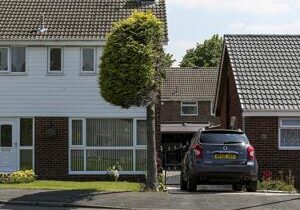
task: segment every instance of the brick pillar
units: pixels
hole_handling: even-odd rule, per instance
[[[35,120],[35,171],[39,179],[63,179],[67,178],[68,174],[68,118],[58,117],[36,117]]]

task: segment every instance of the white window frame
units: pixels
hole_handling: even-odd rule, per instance
[[[27,73],[28,65],[28,48],[25,46],[21,46],[21,45],[19,46],[0,46],[0,48],[6,48],[8,51],[8,69],[6,70],[0,70],[0,75],[25,75]],[[25,72],[12,72],[12,67],[11,69],[12,61],[12,52],[11,48],[25,48]]]
[[[47,70],[48,74],[53,75],[60,75],[64,74],[64,49],[63,47],[55,46],[50,46],[52,47],[48,47],[48,57],[47,62],[48,60],[47,64],[48,62]],[[51,49],[61,49],[61,69],[59,70],[50,70],[50,58],[51,52],[50,54]]]
[[[35,168],[35,118],[33,117],[22,117],[18,119],[17,128],[18,126],[18,144],[19,148],[18,161],[18,166],[19,170],[21,169],[21,165],[20,156],[21,150],[32,150],[32,169],[34,172]],[[32,146],[21,146],[21,140],[20,142],[21,132],[20,127],[21,123],[21,119],[32,119],[32,138]]]
[[[194,102],[196,101],[181,101],[181,116],[198,116],[198,111],[199,113],[198,109],[199,109],[198,105],[198,101]],[[195,114],[184,114],[182,108],[184,107],[196,107],[197,113]],[[189,105],[183,103],[194,103],[194,105],[189,104]]]
[[[123,175],[144,175],[146,171],[136,171],[136,151],[139,150],[147,150],[147,145],[137,145],[137,120],[147,120],[144,118],[131,118],[133,122],[133,145],[131,146],[110,147],[94,146],[86,146],[86,120],[89,119],[106,119],[104,118],[69,118],[69,138],[68,161],[68,171],[70,175],[106,175],[108,171],[87,171],[86,168],[86,164],[87,156],[86,158],[87,150],[132,150],[133,152],[133,171],[121,171],[120,174]],[[83,130],[83,145],[72,145],[72,120],[82,120]],[[71,151],[74,150],[83,150],[84,152],[84,171],[72,171],[71,168]],[[120,118],[114,118],[115,119],[122,119]],[[109,118],[109,119],[113,119],[113,118]]]
[[[8,56],[7,57],[7,62],[8,66],[7,70],[1,70],[0,68],[0,72],[3,73],[7,73],[11,72],[11,61],[10,56],[11,58],[10,54],[10,50],[9,47],[7,47],[1,46],[0,48],[7,49]]]
[[[96,64],[97,60],[96,61],[97,57],[97,52],[96,47],[81,47],[80,52],[81,56],[80,69],[80,73],[83,74],[94,74],[97,72],[97,68],[96,70],[97,66]],[[94,53],[94,71],[83,71],[83,50],[85,49],[93,49]]]
[[[279,118],[278,127],[278,146],[279,150],[300,150],[300,146],[281,146],[281,129],[300,129],[300,124],[299,126],[289,125],[283,125],[282,122],[284,120],[300,120],[300,118]]]

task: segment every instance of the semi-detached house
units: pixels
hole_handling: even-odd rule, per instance
[[[122,170],[121,174],[129,176],[142,175],[146,168],[146,136],[145,123],[146,113],[145,108],[137,107],[125,109],[109,104],[100,96],[97,79],[100,70],[98,68],[105,41],[105,36],[110,30],[114,22],[127,17],[135,10],[145,11],[150,10],[166,24],[166,16],[165,1],[143,0],[36,0],[0,0],[0,172],[10,172],[22,169],[34,169],[39,178],[46,179],[80,179],[101,178],[100,174],[106,174],[106,170],[114,164],[120,164]],[[165,39],[167,42],[167,30],[165,26]]]

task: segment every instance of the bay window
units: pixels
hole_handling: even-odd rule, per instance
[[[146,124],[145,120],[137,119],[82,119],[70,119],[70,133],[71,131],[69,142],[69,168],[70,174],[105,174],[113,165],[121,167],[121,173],[126,174],[143,173],[146,169]]]
[[[300,151],[300,118],[282,118],[284,119],[280,119],[279,135],[279,148],[282,149],[292,150],[299,149]]]

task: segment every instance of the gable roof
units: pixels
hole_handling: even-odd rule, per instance
[[[214,101],[215,97],[216,88],[218,72],[218,67],[204,67],[202,68],[168,68],[166,71],[166,77],[162,87],[161,98],[162,101],[167,100],[181,101],[182,100],[197,100],[202,101],[206,100],[210,101]]]
[[[160,19],[165,23],[165,39],[167,42],[167,36],[166,9],[165,0],[160,0],[156,3],[151,5],[147,4],[138,5],[135,0],[0,0],[0,40],[74,40],[104,40],[106,35],[111,29],[113,23],[121,19],[126,18],[131,15],[134,10],[138,10],[142,11],[151,10]],[[44,21],[47,32],[41,33],[37,32],[37,28],[41,25],[44,14]]]
[[[242,109],[247,110],[265,110],[270,111],[274,110],[287,111],[300,110],[300,35],[225,35],[224,40],[233,72]]]

